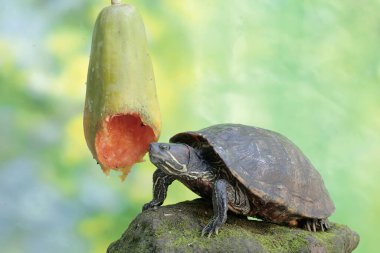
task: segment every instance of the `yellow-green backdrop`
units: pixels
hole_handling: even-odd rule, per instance
[[[356,252],[377,252],[380,221],[380,70],[380,0],[350,1],[240,0],[234,1],[188,0],[176,1],[130,0],[139,10],[145,22],[154,67],[163,123],[161,141],[167,141],[170,136],[179,131],[199,129],[215,123],[232,122],[253,125],[281,132],[295,142],[308,156],[321,173],[336,205],[336,211],[330,220],[348,225],[360,234],[361,242]],[[135,166],[126,181],[121,183],[115,173],[107,178],[96,164],[86,146],[83,135],[82,120],[86,77],[93,24],[99,11],[110,3],[106,0],[69,0],[65,1],[31,0],[16,1],[4,0],[0,11],[0,252],[104,252],[110,242],[117,239],[151,196],[151,176],[154,168],[148,161]],[[194,198],[194,194],[176,182],[169,192],[166,204]]]

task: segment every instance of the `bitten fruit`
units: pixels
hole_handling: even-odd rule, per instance
[[[91,52],[88,70],[87,83],[83,122],[86,141],[91,152],[106,174],[108,174],[110,169],[121,171],[123,180],[134,164],[140,161],[148,150],[149,143],[157,141],[159,137],[161,123],[152,64],[148,51],[144,25],[140,16],[133,6],[119,3],[121,1],[112,1],[112,5],[104,8],[98,16],[94,27]]]

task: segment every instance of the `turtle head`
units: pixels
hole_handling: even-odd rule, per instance
[[[190,159],[190,153],[192,148],[185,144],[161,143],[151,143],[149,147],[149,153],[150,161],[158,168],[170,175],[179,176],[183,175],[188,173],[188,166]]]

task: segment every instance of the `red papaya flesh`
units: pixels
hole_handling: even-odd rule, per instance
[[[137,161],[141,161],[143,155],[147,152],[149,144],[156,139],[154,132],[149,126],[144,125],[140,117],[137,115],[126,114],[128,115],[116,115],[108,118],[103,122],[103,126],[97,133],[95,142],[96,152],[98,155],[98,162],[107,168],[130,168]],[[122,171],[126,173],[128,171]]]
[[[88,146],[94,157],[101,166],[104,172],[108,174],[110,169],[122,171],[122,179],[126,176],[135,163],[141,161],[148,150],[149,144],[158,140],[161,126],[159,108],[152,65],[148,52],[144,25],[140,16],[133,6],[113,1],[112,5],[103,9],[99,15],[94,27],[91,51],[87,80],[86,98],[84,112],[84,132]]]

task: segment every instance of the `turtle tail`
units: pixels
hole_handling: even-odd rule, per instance
[[[323,231],[330,229],[330,224],[327,218],[323,219],[303,219],[301,223],[300,221],[300,227],[312,232]]]

